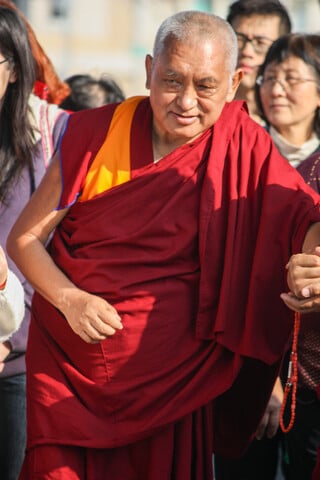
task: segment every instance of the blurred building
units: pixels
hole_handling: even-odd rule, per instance
[[[62,78],[78,73],[90,73],[96,75],[104,73],[111,75],[120,85],[127,96],[134,94],[145,94],[144,79],[144,62],[145,54],[151,52],[154,35],[161,21],[168,16],[180,10],[197,9],[212,12],[225,18],[230,2],[226,0],[63,0],[14,0],[19,8],[24,12],[34,29],[41,43],[50,57]],[[283,0],[291,15],[295,31],[319,32],[320,0]]]

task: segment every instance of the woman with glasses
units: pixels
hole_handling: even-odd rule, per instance
[[[257,101],[267,125],[268,130],[281,154],[298,170],[308,184],[320,193],[320,35],[310,34],[291,34],[279,38],[271,47],[259,72],[256,89]],[[317,388],[320,383],[320,313],[303,315],[298,347],[299,372],[295,422],[292,430],[285,435],[285,440],[288,450],[289,460],[288,471],[289,479],[310,480],[315,463],[317,446],[320,446],[320,402],[317,398]]]
[[[31,48],[25,23],[15,9],[2,6],[1,1],[0,0],[0,120],[1,124],[0,135],[0,245],[6,245],[7,235],[20,212],[39,183],[46,170],[46,165],[49,161],[66,123],[68,115],[56,105],[50,105],[31,94],[35,85],[37,64]],[[21,327],[9,338],[0,338],[0,480],[17,480],[24,456],[26,435],[25,355],[29,318],[29,312],[33,290],[14,264],[9,259],[9,266],[24,285],[25,314]]]

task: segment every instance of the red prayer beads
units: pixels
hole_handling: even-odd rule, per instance
[[[287,380],[285,386],[284,392],[284,396],[280,411],[280,427],[282,432],[286,433],[290,431],[294,423],[295,417],[296,402],[296,398],[298,375],[298,355],[297,351],[298,339],[300,327],[300,320],[301,320],[299,312],[295,312],[294,329],[293,334],[292,347],[288,369],[288,373]],[[285,409],[289,394],[292,388],[291,397],[291,412],[289,424],[285,427],[283,418]]]

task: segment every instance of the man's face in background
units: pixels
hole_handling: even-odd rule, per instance
[[[263,62],[267,52],[272,43],[280,36],[280,17],[272,15],[260,15],[255,14],[248,16],[239,16],[234,19],[232,26],[237,34],[239,54],[238,57],[238,67],[243,70],[243,77],[241,82],[241,86],[249,90],[254,88],[258,69]]]

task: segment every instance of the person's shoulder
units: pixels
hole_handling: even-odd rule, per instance
[[[131,97],[121,102],[108,104],[107,104],[97,108],[82,110],[71,114],[68,123],[68,127],[66,133],[71,133],[75,131],[79,134],[79,131],[83,131],[83,133],[87,138],[93,136],[91,135],[99,136],[99,132],[107,132],[116,109],[120,116],[126,112],[136,110],[138,105],[149,105],[148,101],[148,97]]]
[[[93,128],[98,125],[102,122],[103,123],[112,116],[118,104],[114,102],[113,104],[109,104],[96,108],[80,110],[80,111],[70,114],[70,117],[68,123],[69,126],[77,126],[75,127],[84,126],[90,129],[91,127]]]
[[[319,146],[316,151],[309,156],[306,160],[310,162],[315,162],[318,166],[319,169],[320,167],[320,143],[319,141]]]
[[[297,168],[299,170],[304,170],[308,169],[312,170],[314,174],[318,177],[320,177],[320,144],[318,148],[314,153],[313,153],[306,158],[301,163]]]
[[[49,103],[45,100],[40,98],[34,94],[30,94],[28,102],[29,108],[32,116],[32,120],[35,128],[41,131],[44,123],[52,130],[58,119],[62,119],[67,120],[70,114],[55,104]]]

